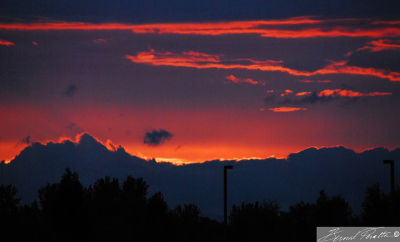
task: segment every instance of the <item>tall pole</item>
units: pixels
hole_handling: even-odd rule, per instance
[[[383,163],[385,164],[389,164],[390,166],[390,186],[392,196],[394,194],[395,186],[395,177],[394,164],[394,160],[384,160]]]
[[[234,167],[231,165],[225,165],[224,168],[224,223],[226,226],[227,222],[227,171],[228,169],[232,169]]]

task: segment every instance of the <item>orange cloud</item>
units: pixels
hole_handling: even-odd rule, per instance
[[[340,89],[326,89],[318,93],[319,98],[320,97],[335,97],[339,96],[344,97],[359,97],[378,96],[383,96],[392,95],[392,93],[388,92],[377,92],[363,93],[350,90]]]
[[[295,107],[276,107],[274,108],[269,108],[270,111],[275,112],[288,112],[303,111],[307,110],[307,108]]]
[[[226,76],[226,80],[227,79],[233,82],[234,83],[248,83],[254,85],[260,84],[259,83],[259,82],[254,80],[250,78],[242,79],[237,77],[233,75],[228,75],[230,76]]]
[[[305,38],[328,37],[369,37],[373,38],[392,37],[400,36],[400,28],[392,26],[391,22],[383,23],[391,26],[387,27],[359,28],[344,26],[342,19],[324,20],[311,19],[307,17],[299,17],[280,20],[231,21],[227,22],[189,23],[166,23],[144,24],[99,23],[98,24],[79,22],[54,22],[24,23],[6,23],[0,24],[0,29],[7,30],[32,31],[55,30],[128,30],[138,34],[171,34],[194,35],[207,35],[214,36],[230,34],[255,34],[262,37],[277,38]],[[279,29],[280,26],[302,26],[301,28],[295,29]],[[329,23],[328,27],[314,26],[324,24]],[[359,20],[364,22],[367,20]]]
[[[14,46],[15,44],[13,42],[2,40],[0,38],[0,45],[10,46]]]
[[[393,49],[398,49],[400,48],[400,44],[391,40],[387,39],[382,39],[378,40],[375,40],[368,43],[367,44],[367,45],[356,50],[358,51],[365,50],[369,50],[372,52],[376,52],[384,50]]]
[[[306,76],[308,77],[317,75],[338,74],[363,75],[368,76],[372,76],[393,81],[400,81],[400,73],[373,68],[367,68],[347,65],[347,61],[333,62],[322,68],[312,72],[293,69],[282,66],[283,61],[270,60],[260,61],[249,59],[241,59],[225,60],[222,55],[212,55],[191,51],[181,53],[183,54],[178,54],[170,52],[156,52],[154,49],[149,51],[139,52],[136,56],[126,55],[125,57],[134,63],[149,64],[147,65],[160,66],[189,67],[199,69],[208,69],[212,68],[219,69],[240,69],[266,71],[272,71],[283,72],[293,76]]]
[[[314,75],[319,74],[323,75],[328,74],[344,74],[359,75],[372,76],[377,77],[383,79],[388,79],[392,81],[400,81],[400,73],[396,72],[393,72],[380,69],[372,68],[373,67],[368,68],[353,66],[349,66],[347,65],[347,61],[341,61],[339,62],[333,62],[329,65],[321,69],[315,71],[310,74]]]
[[[296,93],[296,96],[303,96],[311,94],[313,92],[309,92],[308,91],[304,92],[300,92]]]
[[[293,93],[293,91],[289,89],[286,89],[282,94],[281,92],[280,96],[285,96],[289,94]]]

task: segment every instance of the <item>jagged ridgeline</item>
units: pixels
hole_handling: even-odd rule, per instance
[[[232,161],[211,161],[199,164],[177,166],[167,163],[159,163],[144,160],[128,154],[122,147],[115,151],[110,151],[90,135],[84,134],[78,144],[67,140],[63,143],[49,143],[45,145],[38,143],[34,143],[25,149],[9,164],[1,164],[1,184],[15,184],[23,203],[37,199],[37,190],[49,183],[58,182],[67,167],[79,174],[81,183],[86,187],[94,183],[97,179],[107,176],[114,177],[122,180],[129,176],[138,178],[142,177],[149,185],[149,193],[162,192],[169,205],[175,208],[178,204],[193,203],[198,205],[204,215],[217,219],[222,219],[222,202],[223,198],[222,169],[223,165],[231,164],[235,167],[229,174],[229,205],[257,201],[269,200],[278,202],[282,209],[287,209],[291,205],[299,201],[311,202],[316,200],[319,190],[324,190],[329,194],[340,194],[347,200],[355,212],[359,213],[366,188],[371,185],[379,183],[384,191],[389,191],[389,168],[382,164],[382,160],[387,159],[400,160],[400,149],[389,151],[385,149],[375,149],[359,153],[342,147],[318,149],[312,148],[291,155],[286,159],[249,160],[236,162]]]

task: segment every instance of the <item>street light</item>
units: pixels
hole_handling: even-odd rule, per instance
[[[394,168],[394,160],[384,160],[383,163],[385,164],[389,164],[390,166],[390,180],[391,192],[392,196],[394,193],[395,185]]]
[[[233,166],[231,165],[225,165],[224,168],[224,223],[226,226],[227,222],[227,170],[229,169],[233,169]]]

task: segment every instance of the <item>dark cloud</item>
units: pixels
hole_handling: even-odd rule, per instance
[[[70,84],[67,88],[64,93],[67,97],[73,97],[76,93],[78,89],[76,85],[74,84]]]
[[[20,141],[24,144],[30,144],[31,142],[31,136],[27,136]]]
[[[68,125],[64,127],[69,131],[73,133],[78,133],[83,131],[83,129],[75,123],[71,122],[73,123],[71,123]]]
[[[166,141],[166,140],[170,140],[173,136],[172,133],[162,129],[158,130],[154,130],[150,132],[146,132],[146,133],[143,140],[144,144],[153,145],[159,145]]]
[[[317,94],[319,93],[314,91],[311,94],[302,96],[287,96],[283,97],[275,95],[270,95],[264,98],[264,103],[267,105],[309,105],[313,104],[322,103],[337,102],[337,104],[341,106],[343,105],[350,104],[356,102],[361,98],[357,97],[353,97],[335,96],[322,96]]]

